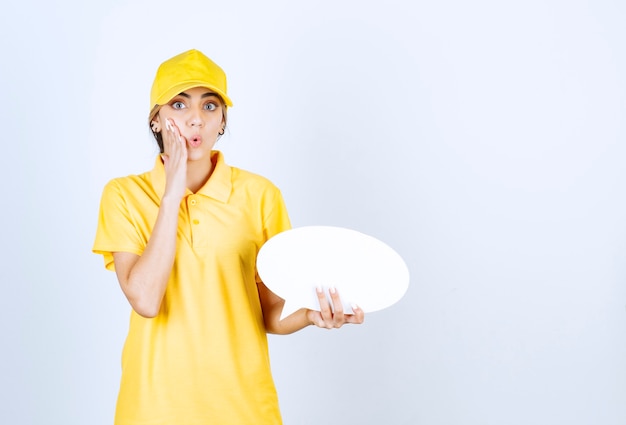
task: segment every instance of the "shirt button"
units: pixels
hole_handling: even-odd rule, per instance
[[[193,222],[194,226],[195,225],[199,224],[199,220],[198,219],[194,219]]]
[[[193,198],[190,202],[190,205],[195,206],[197,203],[198,202],[194,199]]]

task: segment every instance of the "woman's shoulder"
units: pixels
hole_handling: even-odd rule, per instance
[[[144,192],[152,186],[149,171],[138,174],[132,174],[112,178],[105,184],[104,189],[105,192],[111,192],[126,193],[139,191]]]
[[[113,177],[107,182],[105,186],[115,186],[124,188],[127,187],[132,187],[142,183],[149,180],[149,176],[150,172],[146,172],[139,174],[131,174],[124,176]]]

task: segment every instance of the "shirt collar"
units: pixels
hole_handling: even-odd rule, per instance
[[[206,183],[198,190],[197,194],[207,196],[223,203],[227,202],[232,190],[231,171],[231,167],[224,162],[223,154],[219,151],[212,151],[211,159],[215,165],[211,175]],[[156,193],[160,199],[164,195],[166,178],[164,165],[160,155],[157,155],[154,168],[150,171],[152,184]],[[186,195],[192,194],[188,189]]]

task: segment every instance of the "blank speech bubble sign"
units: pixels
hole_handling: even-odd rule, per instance
[[[400,300],[408,289],[409,273],[406,264],[399,254],[383,242],[371,236],[346,228],[327,226],[306,226],[289,230],[278,234],[267,241],[260,250],[257,259],[257,270],[261,279],[270,290],[285,300],[281,319],[303,307],[319,311],[319,304],[315,290],[318,286],[324,288],[326,294],[328,288],[335,287],[340,294],[345,313],[352,313],[351,303],[357,304],[365,313],[381,310],[388,307]]]

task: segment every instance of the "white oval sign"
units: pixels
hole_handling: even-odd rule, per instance
[[[257,270],[261,279],[270,290],[285,300],[281,319],[303,307],[319,311],[319,304],[315,290],[318,286],[324,288],[326,293],[328,288],[335,287],[341,297],[345,313],[353,312],[350,306],[353,302],[366,312],[372,312],[391,306],[402,298],[408,288],[409,274],[407,266],[398,253],[380,240],[351,229],[328,226],[306,226],[292,229],[281,233],[268,240],[260,250],[257,260]]]

